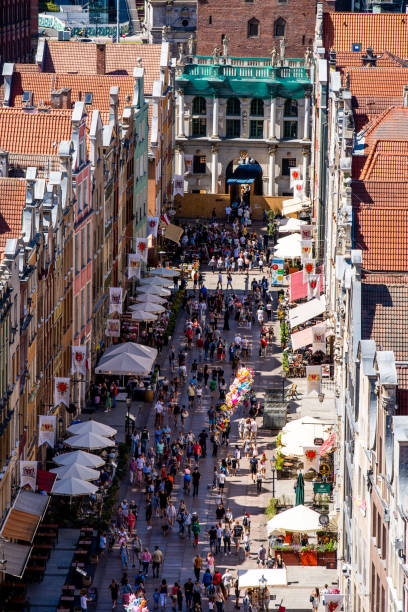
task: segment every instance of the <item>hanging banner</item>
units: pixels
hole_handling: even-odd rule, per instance
[[[320,274],[309,274],[307,280],[307,299],[308,301],[314,298],[320,298]]]
[[[70,399],[70,378],[64,378],[54,377],[54,406],[57,406],[62,403],[67,407],[69,407]]]
[[[78,373],[86,375],[86,346],[72,346],[72,365],[71,370],[72,374]]]
[[[139,279],[140,279],[140,270],[141,272],[140,261],[139,256],[136,254],[129,254],[128,257],[128,278],[130,279],[135,277]]]
[[[184,176],[182,175],[174,175],[173,184],[173,198],[177,195],[184,196]]]
[[[123,292],[122,288],[114,287],[109,287],[109,313],[117,312],[122,315],[122,296]]]
[[[178,244],[179,244],[180,239],[184,231],[183,229],[176,225],[173,224],[169,224],[165,226],[163,234],[165,238],[170,240]]]
[[[140,259],[146,263],[147,263],[148,251],[148,243],[147,238],[136,238],[136,253],[139,257],[139,259]]]
[[[159,222],[159,217],[147,217],[147,237],[151,235],[155,237],[157,237],[158,228]]]
[[[284,260],[282,259],[273,259],[272,261],[271,272],[271,285],[278,285],[282,283],[283,282],[284,266]]]
[[[294,181],[299,181],[301,176],[300,173],[300,168],[298,167],[294,167],[290,168],[290,187],[293,188],[294,184],[293,186]]]
[[[20,487],[22,488],[28,484],[34,492],[36,491],[37,469],[38,461],[20,461]]]
[[[193,155],[191,154],[184,154],[185,172],[191,174],[193,170]]]
[[[320,461],[320,456],[317,449],[314,445],[313,447],[303,447],[304,453],[304,472],[306,473],[309,469],[313,469],[314,471],[318,472]]]
[[[301,243],[301,260],[303,264],[305,260],[310,259],[312,258],[313,254],[312,249],[313,245],[313,241],[311,240],[302,240]]]
[[[303,264],[303,283],[307,283],[308,279],[311,274],[315,274],[315,260],[313,259],[306,259],[302,262]]]
[[[55,444],[56,424],[56,416],[51,416],[39,415],[39,425],[38,446],[41,446],[45,443],[49,444],[50,447],[53,448]]]
[[[292,185],[293,189],[294,198],[299,200],[303,200],[304,198],[304,182],[301,180],[294,180]]]
[[[321,326],[318,327],[314,326],[312,328],[312,335],[313,339],[312,346],[312,352],[314,353],[320,351],[326,354],[326,331],[325,327]]]
[[[313,236],[312,234],[313,226],[311,225],[301,225],[300,230],[301,235],[301,239],[302,241],[307,240],[312,240]]]
[[[118,319],[107,319],[106,324],[106,326],[105,335],[109,337],[120,337],[120,320]]]
[[[320,394],[321,390],[321,378],[322,380],[321,371],[321,366],[306,366],[307,390],[307,394],[309,394],[313,391],[316,391],[317,394]]]

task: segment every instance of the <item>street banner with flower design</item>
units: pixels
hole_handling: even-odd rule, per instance
[[[321,352],[326,354],[326,331],[325,327],[321,326],[312,326],[312,336],[313,340],[312,345],[312,353]]]
[[[307,395],[314,391],[319,395],[321,391],[321,383],[322,377],[321,366],[317,365],[310,366],[306,366],[307,390]]]
[[[122,300],[123,292],[122,288],[118,287],[109,287],[109,313],[118,312],[116,313],[122,314]]]
[[[81,346],[77,346],[73,345],[72,348],[72,366],[71,368],[72,374],[79,373],[85,376],[86,374],[86,345]]]
[[[174,175],[173,182],[173,196],[174,198],[177,194],[178,195],[184,196],[184,175]]]
[[[317,451],[316,447],[303,447],[304,453],[304,473],[311,469],[318,471],[320,461],[320,457]]]
[[[49,444],[50,447],[53,448],[55,444],[56,428],[56,416],[40,415],[39,418],[39,427],[38,442],[38,446],[41,446],[45,443]]]
[[[70,402],[70,379],[66,378],[54,377],[54,406],[58,406],[61,403],[68,407]]]
[[[320,298],[320,274],[309,274],[307,280],[307,299],[308,301],[314,298]]]
[[[301,243],[301,259],[302,263],[306,260],[312,258],[313,254],[312,247],[313,249],[313,241],[311,240],[302,240]]]
[[[130,279],[135,277],[140,280],[140,274],[141,270],[140,263],[140,259],[138,255],[136,254],[129,254],[128,257],[128,278]]]
[[[303,180],[294,180],[292,184],[293,190],[293,194],[295,199],[302,200],[304,199],[304,184]]]
[[[158,228],[159,224],[159,217],[147,217],[147,236],[152,235],[155,237],[157,237]]]
[[[290,169],[290,187],[293,188],[293,182],[295,181],[299,181],[301,177],[300,170],[300,168],[298,167],[293,167],[291,168]]]
[[[105,335],[109,337],[120,337],[120,320],[118,319],[107,319],[106,324]]]
[[[147,263],[148,251],[148,242],[147,238],[136,238],[136,253],[140,259],[146,263]]]
[[[36,461],[20,461],[20,487],[22,488],[28,484],[35,493],[36,490],[37,470],[38,462]]]
[[[277,285],[282,284],[283,280],[284,268],[284,260],[282,259],[273,259],[272,261],[271,272],[271,285]]]
[[[312,232],[313,228],[313,226],[312,225],[308,225],[304,224],[306,225],[301,225],[300,230],[301,238],[302,242],[304,240],[312,240],[313,236]]]
[[[303,283],[307,283],[308,279],[311,274],[315,274],[315,259],[309,258],[303,260]]]

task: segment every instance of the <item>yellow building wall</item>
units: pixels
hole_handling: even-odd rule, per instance
[[[215,207],[217,217],[225,218],[225,208],[230,202],[230,194],[196,194],[188,193],[183,196],[175,196],[175,203],[179,217],[192,218],[200,217],[205,218],[210,218]],[[278,197],[280,196],[270,197],[267,196],[251,195],[251,214],[253,219],[262,219],[264,210],[269,211],[282,212],[282,201],[288,198],[286,196]]]

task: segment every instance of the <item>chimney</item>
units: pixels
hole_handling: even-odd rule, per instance
[[[62,88],[58,90],[53,90],[51,93],[51,107],[57,109],[67,109],[71,108],[71,88]]]
[[[62,104],[61,108],[65,109],[69,109],[72,107],[71,100],[71,89],[69,88],[63,88],[65,89],[61,89],[61,94]]]
[[[96,46],[96,74],[100,75],[104,75],[106,72],[106,60],[105,53],[106,47],[105,43],[97,43]]]
[[[55,109],[59,109],[62,108],[61,90],[52,90],[51,95],[51,107]]]

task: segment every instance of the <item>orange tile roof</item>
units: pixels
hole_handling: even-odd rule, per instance
[[[400,209],[407,208],[408,196],[408,182],[394,181],[395,182],[383,181],[362,181],[354,180],[352,194],[353,207],[357,208],[364,204],[376,205],[383,208],[387,208],[391,207]]]
[[[324,14],[324,24],[323,29],[324,45],[327,50],[333,48],[338,52],[354,53],[352,47],[353,43],[361,43],[361,52],[355,53],[361,64],[361,55],[370,45],[373,49],[374,53],[379,54],[388,51],[403,59],[408,58],[408,15],[403,13],[353,13],[331,12]]]
[[[365,139],[366,143],[372,142],[377,139],[396,140],[408,138],[408,107],[390,107],[368,128],[365,134]]]
[[[393,140],[376,140],[373,145],[359,178],[363,180],[394,182],[408,181],[408,140],[397,141]]]
[[[22,230],[22,213],[25,205],[26,191],[26,180],[19,178],[5,178],[0,178],[0,256],[4,251],[7,239],[20,237]]]
[[[351,67],[347,66],[341,70],[342,74],[343,86],[345,83],[345,75],[348,74],[351,94],[359,100],[363,98],[364,100],[372,98],[374,104],[378,98],[384,98],[388,100],[396,97],[401,105],[403,98],[403,92],[404,86],[408,86],[408,68],[382,68],[378,67],[374,68]]]
[[[56,110],[52,109],[44,113],[38,111],[34,113],[19,109],[0,107],[0,148],[10,152],[17,153],[49,154],[54,155],[58,152],[59,142],[72,139],[72,110]]]
[[[160,78],[160,67],[161,45],[157,44],[106,43],[105,52],[106,74],[113,75],[129,75],[133,77],[134,68],[139,66],[139,58],[141,58],[141,65],[145,70],[145,93],[152,94],[154,81]],[[44,70],[46,72],[64,73],[75,72],[84,75],[96,75],[96,43],[83,43],[75,41],[47,41]]]

